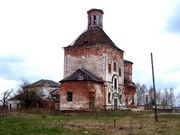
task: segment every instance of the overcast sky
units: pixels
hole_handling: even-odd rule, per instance
[[[63,66],[64,56],[62,47],[64,47],[72,43],[83,31],[87,29],[87,11],[92,8],[98,8],[104,10],[103,23],[103,29],[119,48],[125,51],[124,58],[134,62],[133,69],[133,80],[136,84],[138,82],[146,84],[149,88],[152,85],[151,72],[150,53],[153,51],[156,82],[157,89],[161,89],[173,87],[176,93],[180,92],[180,25],[180,0],[113,0],[109,1],[99,0],[48,0],[1,0],[0,3],[0,93],[8,89],[12,88],[16,89],[23,79],[33,82],[42,79],[50,79],[56,81],[63,79]]]

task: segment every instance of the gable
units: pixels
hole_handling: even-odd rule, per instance
[[[83,69],[79,69],[74,72],[74,73],[60,81],[62,84],[62,82],[73,81],[90,81],[102,83],[103,82],[102,79],[96,76],[89,71],[85,69],[81,68]]]

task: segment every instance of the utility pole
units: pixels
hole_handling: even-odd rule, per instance
[[[155,108],[154,109],[155,117],[155,121],[158,122],[157,110],[156,99],[156,94],[155,83],[154,72],[153,59],[153,55],[151,52],[151,58],[152,72],[153,85],[154,95],[154,104]]]

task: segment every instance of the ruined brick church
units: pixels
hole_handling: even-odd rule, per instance
[[[136,102],[135,98],[136,92],[136,88],[132,80],[132,67],[133,63],[127,60],[124,60],[124,51],[117,47],[104,31],[103,28],[103,11],[99,9],[92,9],[87,12],[88,16],[88,26],[87,30],[80,35],[72,44],[64,48],[64,79],[60,81],[60,110],[97,110],[116,109],[120,109],[124,107],[131,107],[136,106]]]

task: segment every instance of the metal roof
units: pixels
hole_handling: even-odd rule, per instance
[[[69,48],[73,47],[77,48],[84,47],[88,47],[99,44],[100,45],[104,44],[114,48],[118,50],[123,52],[123,50],[122,50],[115,45],[114,43],[103,30],[104,29],[102,29],[98,27],[94,27],[96,28],[89,29],[82,33],[73,43],[73,44],[66,47],[64,48]]]
[[[39,87],[59,87],[59,83],[55,82],[51,80],[48,80],[42,79],[40,80],[35,82],[29,85],[25,86],[25,88]]]
[[[60,81],[62,84],[62,82],[73,81],[90,81],[102,83],[103,82],[102,79],[93,74],[89,71],[83,68],[81,69],[79,69],[74,72],[74,73]]]

